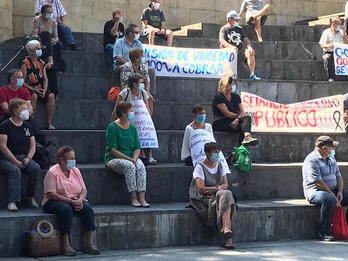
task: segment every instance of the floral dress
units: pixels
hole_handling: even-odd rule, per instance
[[[25,81],[26,85],[27,84],[35,89],[39,88],[38,87],[40,84],[42,89],[43,87],[44,71],[44,67],[45,63],[43,60],[39,59],[37,65],[37,69],[34,65],[29,57],[27,57],[22,61],[21,65],[21,67],[24,63],[27,70],[27,73]]]

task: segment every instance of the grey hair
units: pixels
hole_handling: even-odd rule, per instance
[[[26,49],[29,54],[29,51],[33,50],[37,45],[40,45],[40,42],[37,40],[30,40],[26,45]]]

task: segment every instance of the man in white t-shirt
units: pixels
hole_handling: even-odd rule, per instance
[[[323,51],[323,57],[322,55],[325,70],[326,70],[329,82],[333,82],[334,80],[335,73],[334,62],[334,43],[343,43],[342,22],[337,16],[336,18],[334,18],[330,19],[330,28],[324,30],[320,39],[319,43]]]

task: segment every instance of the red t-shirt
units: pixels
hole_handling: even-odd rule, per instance
[[[30,100],[30,95],[29,91],[26,87],[22,87],[14,91],[7,85],[6,85],[0,88],[0,104],[5,102],[9,103],[13,98],[20,98],[26,101]],[[0,108],[0,120],[2,120],[7,117],[7,114]]]

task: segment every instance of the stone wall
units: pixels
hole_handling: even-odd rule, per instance
[[[13,32],[12,25],[12,9],[13,5],[12,4],[12,0],[0,0],[0,42],[1,42],[12,37]]]
[[[61,0],[68,12],[66,22],[71,26],[74,31],[87,32],[102,32],[103,26],[106,20],[110,19],[112,10],[117,7],[124,9],[124,18],[125,23],[132,23],[140,24],[140,19],[141,12],[148,4],[148,0]],[[162,0],[162,9],[164,10],[167,21],[167,26],[173,28],[189,24],[201,22],[212,23],[223,23],[225,19],[225,13],[231,9],[239,9],[242,0]],[[272,13],[267,24],[289,25],[296,21],[310,17],[342,12],[344,9],[345,0],[264,0],[265,3],[270,3],[272,7]],[[32,24],[32,18],[34,11],[34,5],[36,0],[13,0],[13,35],[19,36],[29,32]],[[7,18],[9,11],[5,10],[1,10],[6,16],[0,15],[0,22],[5,19],[5,24],[10,23],[11,19]],[[10,6],[12,0],[0,0],[1,8]]]

